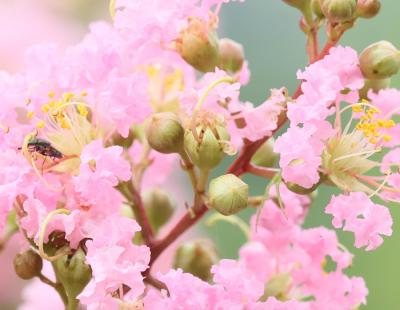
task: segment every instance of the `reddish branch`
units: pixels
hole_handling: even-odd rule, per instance
[[[190,227],[202,218],[203,215],[207,212],[208,208],[203,204],[197,212],[187,212],[167,234],[165,237],[158,241],[155,241],[151,247],[151,254],[150,267],[147,273],[149,273],[152,265],[164,250],[186,231]],[[267,141],[270,137],[265,137],[265,138],[252,142],[246,142],[239,155],[229,168],[228,167],[227,173],[231,173],[239,176],[249,171],[249,163],[252,157],[261,145]],[[315,60],[316,61],[321,59],[329,53],[330,48],[336,45],[340,38],[340,36],[334,41],[328,41],[318,56]],[[287,120],[286,115],[283,115],[278,121],[278,125],[272,136],[283,127]],[[292,96],[293,100],[297,98],[302,94],[301,83]]]

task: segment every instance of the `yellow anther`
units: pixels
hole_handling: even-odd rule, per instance
[[[55,93],[53,92],[49,92],[48,95],[49,98],[54,98],[55,97]]]
[[[74,98],[75,95],[74,94],[70,92],[65,92],[67,93],[63,93],[62,98],[63,101],[66,102],[67,102]]]
[[[32,111],[28,111],[27,113],[27,117],[28,119],[32,119],[34,115],[34,112]]]
[[[388,120],[387,122],[386,120],[384,127],[386,128],[390,128],[395,126],[395,124],[394,120]]]
[[[79,114],[85,117],[88,115],[88,111],[86,107],[83,105],[77,105],[77,107]]]
[[[85,91],[82,91],[81,94],[82,97],[85,97],[89,94]]]
[[[369,120],[368,116],[364,115],[362,115],[361,118],[361,120],[368,121]]]
[[[36,127],[40,129],[45,127],[45,122],[43,120],[39,120],[41,121],[37,122]]]
[[[370,143],[375,144],[377,143],[377,139],[373,138],[371,138],[369,139]]]
[[[363,111],[362,106],[360,105],[356,105],[358,106],[354,106],[353,105],[352,110],[354,113],[359,113]]]
[[[392,136],[386,134],[382,136],[383,140],[386,142],[390,142],[392,140]]]
[[[42,106],[41,109],[43,113],[47,113],[50,109],[50,108],[49,104],[46,104]]]

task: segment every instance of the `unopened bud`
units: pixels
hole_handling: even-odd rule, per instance
[[[310,1],[311,0],[283,0],[283,2],[284,2],[291,6],[299,9],[302,10],[308,5],[309,5]]]
[[[348,22],[354,19],[356,11],[357,4],[357,0],[320,0],[321,9],[326,18],[332,23],[343,23]]]
[[[14,259],[14,268],[17,275],[21,278],[25,280],[29,280],[36,276],[40,275],[43,266],[43,262],[41,256],[36,253],[30,249],[16,255]]]
[[[251,163],[258,166],[265,167],[273,167],[276,162],[278,158],[278,154],[273,152],[274,142],[273,138],[270,138],[261,146],[253,156],[251,160]]]
[[[244,51],[242,45],[228,38],[224,38],[219,41],[220,63],[219,67],[225,71],[235,73],[241,70],[244,62]]]
[[[381,4],[380,0],[358,0],[357,3],[357,15],[363,18],[371,18],[375,16],[379,13],[381,6]]]
[[[311,5],[313,13],[319,18],[321,19],[325,17],[322,11],[320,3],[320,0],[311,0]]]
[[[322,178],[318,183],[314,185],[310,188],[305,188],[297,184],[289,182],[285,183],[287,188],[294,193],[301,195],[308,195],[314,192],[322,182]]]
[[[231,174],[227,174],[221,176],[214,179],[210,182],[209,190],[210,206],[217,211],[222,214],[227,216],[234,214],[247,207],[248,203],[248,185],[235,175]]]
[[[177,115],[171,112],[160,112],[162,113],[157,113],[151,116],[149,120],[147,121],[145,131],[146,137],[149,144],[153,149],[161,153],[167,154],[172,153],[180,153],[183,149],[183,144],[184,130],[182,126],[181,122]]]
[[[391,82],[390,78],[386,78],[388,79],[365,79],[365,83],[362,89],[359,90],[359,93],[360,99],[368,99],[368,92],[371,90],[377,94],[380,90],[385,89],[389,87]]]
[[[399,69],[400,65],[400,55],[398,50],[390,42],[386,41],[379,41],[367,47],[360,55],[360,64],[361,70],[364,76],[369,79],[385,79],[390,77],[397,73]]]
[[[272,277],[265,286],[264,290],[264,294],[261,298],[260,300],[263,301],[267,300],[271,296],[275,297],[280,300],[284,300],[286,296],[285,295],[292,282],[292,281],[291,277],[289,273],[281,273],[283,274],[279,274]]]
[[[195,137],[194,133],[189,129],[186,130],[184,138],[184,146],[188,155],[194,164],[201,169],[211,169],[217,166],[223,159],[226,153],[225,149],[230,138],[229,134],[225,128],[220,125],[216,125],[215,128],[198,126],[196,129],[197,137]]]
[[[171,199],[169,194],[165,191],[161,189],[155,189],[144,193],[143,198],[143,203],[146,210],[151,225],[154,230],[157,231],[170,219],[173,214],[175,210],[175,205]]]
[[[217,35],[215,29],[200,18],[190,18],[188,27],[180,34],[179,38],[176,42],[176,48],[178,52],[186,62],[199,71],[204,72],[214,71],[216,66],[219,64],[219,52]]]
[[[72,256],[63,256],[54,262],[53,265],[57,278],[63,285],[69,298],[69,300],[77,302],[76,298],[82,291],[91,279],[92,275],[91,268],[85,261],[86,259],[84,251],[79,247]],[[65,251],[65,248],[63,248],[59,251]]]
[[[174,268],[181,268],[184,272],[188,272],[201,279],[205,281],[210,281],[212,277],[211,271],[211,267],[218,262],[218,258],[216,248],[210,241],[206,240],[198,240],[191,242],[187,242],[183,244],[177,249],[174,260]]]

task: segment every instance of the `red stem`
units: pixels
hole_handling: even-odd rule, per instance
[[[164,250],[189,228],[199,220],[209,209],[203,204],[199,210],[194,214],[188,211],[167,234],[165,237],[160,240],[153,243],[154,244],[151,248],[151,259],[149,265],[150,267],[147,271],[148,274],[152,265]],[[249,162],[254,154],[263,143],[267,141],[270,137],[265,137],[261,139],[253,142],[246,142],[239,155],[229,168],[228,167],[227,173],[231,173],[239,176],[246,172],[249,166]],[[340,38],[340,36],[334,41],[328,41],[316,59],[319,60],[328,54],[330,48],[336,45]],[[275,133],[280,130],[287,120],[286,114],[284,115],[278,120],[278,124],[276,129],[271,136],[274,136]],[[300,83],[292,97],[294,100],[302,94],[301,83]]]

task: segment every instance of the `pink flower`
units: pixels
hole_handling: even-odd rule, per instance
[[[118,184],[119,180],[126,181],[130,179],[131,175],[131,168],[129,163],[121,157],[123,147],[115,146],[104,148],[100,140],[95,140],[86,146],[81,155],[81,163],[79,175],[74,178],[75,190],[81,195],[82,203],[86,201],[86,205],[103,206],[108,209],[102,211],[113,210],[118,210],[119,206],[118,202],[120,195],[114,188]]]
[[[141,273],[146,270],[150,257],[150,252],[148,247],[134,245],[131,240],[136,232],[140,231],[140,226],[133,220],[120,216],[116,214],[92,223],[91,231],[90,235],[92,240],[86,242],[88,252],[86,258],[91,267],[93,277],[82,293],[78,296],[79,300],[90,309],[110,309],[109,306],[116,308],[117,304],[117,300],[112,298],[111,294],[119,290],[124,283],[132,290],[123,297],[127,300],[134,301],[143,293],[145,287]]]
[[[240,118],[244,118],[246,125],[243,129],[238,130],[242,137],[247,139],[251,141],[255,141],[267,136],[270,136],[277,127],[278,118],[281,113],[284,109],[284,103],[286,102],[286,98],[283,93],[284,89],[274,89],[270,91],[272,92],[271,97],[258,107],[253,107],[248,105],[235,117]]]
[[[279,137],[276,141],[274,151],[281,154],[279,165],[282,169],[282,176],[286,181],[295,183],[306,188],[310,188],[319,181],[319,177],[318,168],[322,162],[321,157],[322,152],[325,146],[323,142],[333,134],[331,125],[324,120],[319,122],[308,122],[301,128],[296,126],[290,127],[286,133]]]
[[[298,72],[298,78],[304,80],[301,87],[303,94],[299,97],[295,103],[288,106],[288,117],[293,125],[304,123],[311,120],[323,120],[334,112],[331,107],[337,101],[344,99],[354,102],[358,99],[357,90],[363,87],[364,80],[359,67],[358,55],[354,50],[349,47],[341,47],[331,48],[329,55],[306,68],[305,72]],[[345,95],[340,94],[342,90],[347,90],[349,94]]]
[[[334,216],[332,223],[334,227],[338,228],[343,227],[343,231],[352,231],[355,235],[355,246],[359,248],[365,246],[367,251],[375,249],[383,243],[382,235],[390,236],[392,233],[392,226],[393,222],[389,210],[385,207],[381,205],[375,204],[371,201],[365,193],[359,192],[354,192],[347,195],[340,195],[333,198],[326,208],[325,212]]]

